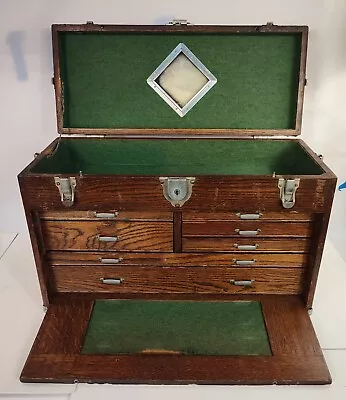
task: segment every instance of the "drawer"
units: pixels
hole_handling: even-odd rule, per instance
[[[302,292],[302,279],[304,269],[292,268],[193,268],[168,267],[164,268],[154,267],[150,268],[142,267],[124,267],[116,266],[87,268],[89,267],[80,267],[60,266],[51,268],[56,292],[77,292],[122,293],[250,293],[283,294],[297,294]],[[249,281],[253,281],[251,286],[245,286]]]
[[[44,211],[39,214],[40,218],[46,220],[104,220],[139,221],[173,221],[173,215],[171,212],[157,211],[126,211],[108,210],[103,211]]]
[[[279,236],[286,237],[290,236],[295,237],[307,237],[312,236],[313,223],[309,222],[287,222],[265,221],[250,221],[240,220],[238,221],[205,221],[183,222],[183,236],[235,236],[258,237]]]
[[[169,252],[173,250],[173,224],[168,222],[135,222],[113,221],[58,221],[42,220],[41,222],[44,241],[47,250],[91,250],[144,251],[167,251]]]
[[[307,222],[315,220],[315,214],[292,211],[293,210],[286,210],[281,212],[277,212],[263,211],[260,213],[256,211],[248,211],[219,212],[215,213],[199,212],[183,212],[183,221],[228,221],[235,220],[233,221],[246,220],[264,220],[268,221],[272,220],[277,221],[305,221]]]
[[[227,252],[249,252],[249,246],[254,249],[253,252],[264,252],[268,251],[273,252],[285,252],[308,253],[310,250],[311,240],[306,238],[297,239],[291,238],[268,238],[264,239],[260,238],[248,238],[242,237],[232,238],[214,237],[216,238],[204,237],[185,237],[182,241],[182,248],[184,252],[208,252],[212,251]]]
[[[248,263],[252,267],[267,266],[294,267],[304,267],[308,262],[308,255],[303,253],[293,254],[252,254],[230,253],[226,254],[222,253],[213,254],[179,253],[152,253],[102,252],[72,252],[54,251],[47,254],[47,259],[48,263],[56,266],[70,265],[71,266],[99,266],[103,265],[136,266],[176,266],[207,267],[212,266],[235,267],[233,266],[244,267]]]

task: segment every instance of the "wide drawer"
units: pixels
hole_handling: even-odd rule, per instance
[[[132,265],[141,266],[166,266],[207,267],[212,266],[235,267],[233,266],[242,267],[250,265],[253,267],[267,266],[294,267],[304,267],[308,262],[308,254],[252,254],[230,253],[226,254],[220,253],[213,254],[183,253],[135,253],[119,252],[115,253],[111,252],[71,252],[55,251],[47,253],[47,259],[48,263],[56,266],[68,265],[73,266],[90,266],[111,265],[128,266]]]
[[[44,241],[47,250],[85,250],[150,251],[173,251],[173,224],[168,222],[135,222],[113,221],[57,221],[43,220],[41,224]]]
[[[127,293],[248,293],[283,294],[296,294],[302,291],[302,281],[304,269],[290,268],[212,268],[167,267],[163,268],[155,267],[125,267],[115,266],[87,268],[89,267],[80,267],[61,266],[52,268],[52,278],[57,292],[74,292]],[[251,282],[251,287],[247,285]]]
[[[288,252],[307,253],[310,249],[310,239],[304,238],[297,239],[291,238],[268,238],[264,239],[260,238],[230,237],[231,238],[219,237],[212,238],[208,237],[185,237],[182,241],[182,248],[184,252],[208,252],[212,251],[227,252],[232,252],[239,251],[240,253],[252,251],[257,252],[264,252],[268,251],[273,252]]]
[[[183,222],[183,236],[239,236],[256,237],[281,236],[286,237],[290,236],[297,237],[308,237],[312,235],[313,224],[308,222],[285,222],[263,221],[246,221],[240,220],[238,221],[205,221]]]

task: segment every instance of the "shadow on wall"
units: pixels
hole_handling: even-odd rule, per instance
[[[27,66],[25,61],[24,54],[23,43],[25,39],[25,31],[13,31],[8,33],[7,37],[6,42],[10,50],[14,63],[15,70],[18,81],[28,81],[28,73]]]

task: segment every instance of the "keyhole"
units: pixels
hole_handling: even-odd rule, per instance
[[[180,193],[180,190],[179,189],[175,189],[174,192],[177,197]]]

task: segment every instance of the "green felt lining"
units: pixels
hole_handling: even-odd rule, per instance
[[[77,128],[183,128],[256,129],[295,129],[301,49],[301,33],[260,33],[256,34],[242,33],[215,34],[209,33],[141,33],[59,32],[59,54],[62,80],[64,88],[64,127]],[[179,43],[184,43],[216,77],[218,82],[192,110],[183,118],[179,117],[149,86],[146,81],[151,74]]]
[[[89,139],[63,139],[58,149],[52,157],[46,157],[41,160],[30,171],[34,173],[69,174],[78,174],[80,170],[85,174],[154,175],[166,176],[227,175],[272,175],[274,172],[279,175],[321,175],[323,171],[297,142],[286,140],[226,140],[168,139],[154,140],[133,139],[129,140],[95,139]]]
[[[127,354],[139,353],[145,350],[161,350],[176,351],[189,355],[272,355],[260,303],[253,301],[214,302],[164,301],[106,300],[96,300],[82,350],[82,354]]]

